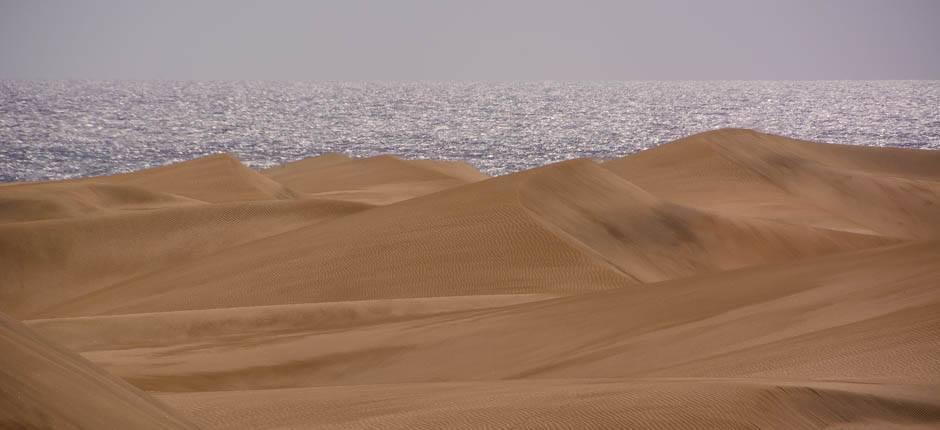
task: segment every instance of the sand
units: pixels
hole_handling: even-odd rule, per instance
[[[49,343],[15,320],[0,314],[0,384],[0,428],[21,429],[61,428],[66,429],[107,428],[171,429],[196,428],[178,413],[145,393],[108,373],[74,353]]]
[[[434,160],[405,160],[389,155],[378,156],[364,159],[352,159],[340,154],[325,154],[320,156],[307,158],[265,170],[264,175],[306,195],[348,200],[373,204],[387,204],[401,201],[453,187],[486,179],[486,176],[465,163]]]
[[[727,129],[699,134],[612,161],[572,160],[491,179],[461,162],[380,157],[358,159],[331,153],[256,172],[224,154],[115,176],[0,186],[0,337],[0,428],[529,428],[935,428],[940,426],[940,152],[818,144],[745,130]]]

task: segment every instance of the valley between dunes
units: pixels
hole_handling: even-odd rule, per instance
[[[331,153],[256,172],[226,154],[124,174],[50,182],[0,184],[0,428],[138,429],[707,428],[940,428],[940,152],[811,143],[746,130],[722,129],[692,136],[608,162],[580,158],[491,179],[461,162],[374,157],[359,160]]]

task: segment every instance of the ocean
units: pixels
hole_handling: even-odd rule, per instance
[[[402,157],[464,160],[493,176],[567,159],[585,157],[608,159],[646,149],[690,134],[725,127],[739,127],[823,142],[940,150],[940,81],[548,82],[158,82],[0,81],[0,182],[59,179],[130,171],[229,151],[251,167],[261,168],[330,151],[361,157],[391,153]]]

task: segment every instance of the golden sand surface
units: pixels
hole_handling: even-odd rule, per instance
[[[940,152],[821,144],[744,130],[724,129],[691,136],[639,153],[609,161],[571,160],[491,179],[461,162],[325,154],[257,172],[222,154],[120,175],[51,182],[0,184],[0,428],[414,429],[463,428],[940,428]]]

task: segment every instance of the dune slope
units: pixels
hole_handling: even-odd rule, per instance
[[[20,323],[0,313],[0,388],[0,428],[19,429],[78,429],[101,428],[168,429],[192,429],[197,428],[157,400],[101,370],[77,355],[46,342]]]
[[[343,154],[337,153],[328,153],[320,155],[301,159],[265,169],[260,172],[280,183],[291,186],[303,186],[308,182],[305,177],[307,175],[316,175],[316,171],[330,166],[347,162],[353,159]]]
[[[654,284],[645,289],[622,289],[517,305],[355,327],[337,332],[302,328],[254,342],[228,341],[223,338],[158,347],[109,349],[103,345],[85,356],[141,387],[159,391],[205,391],[349,384],[540,378],[657,377],[754,377],[814,380],[861,380],[940,385],[940,364],[933,353],[940,345],[940,245],[932,243],[889,247]]]
[[[0,224],[51,219],[59,219],[93,215],[101,215],[143,210],[198,205],[204,203],[197,200],[166,193],[149,191],[139,187],[98,183],[80,183],[65,182],[59,183],[12,185],[0,185]]]
[[[940,428],[940,152],[816,144],[745,130],[713,130],[606,163],[572,160],[490,179],[464,163],[379,156],[360,160],[332,153],[257,172],[224,155],[126,174],[55,182],[0,185],[0,309],[23,322],[0,315],[0,428],[186,428],[190,421],[203,428]]]
[[[502,294],[564,294],[621,287],[628,282],[605,263],[583,253],[545,229],[519,204],[516,189],[520,177],[501,177],[464,186],[343,217],[332,221],[295,230],[290,234],[271,237],[163,271],[127,281],[49,312],[43,317],[133,313],[225,307],[358,300]]]
[[[844,230],[878,234],[909,239],[937,237],[940,212],[940,156],[933,151],[919,151],[885,148],[871,148],[810,143],[746,130],[727,129],[698,134],[630,156],[605,163],[605,167],[652,193],[674,202],[723,213],[730,213]]]
[[[892,242],[880,237],[777,223],[728,219],[660,201],[587,160],[578,160],[475,183],[293,231],[290,235],[272,237],[164,271],[132,279],[50,310],[43,317],[130,313],[291,303],[487,294],[568,294],[616,288],[716,271],[878,246]]]
[[[45,309],[83,296],[112,284],[183,263],[265,237],[372,208],[364,203],[309,199],[300,200],[230,203],[150,210],[121,214],[0,225],[0,263],[5,269],[0,274],[0,310],[22,318],[38,315]]]
[[[581,244],[598,256],[610,262],[629,278],[647,283],[811,256],[888,244],[891,240],[867,235],[710,213],[665,201],[606,171],[593,162],[578,161],[564,163],[530,178],[520,190],[520,201],[541,221],[559,234]]]
[[[111,183],[135,186],[150,190],[174,194],[214,203],[236,201],[282,199],[290,199],[296,196],[295,192],[287,187],[247,167],[233,156],[226,154],[218,154],[197,159],[114,176],[95,178],[107,183]]]
[[[166,346],[197,342],[213,342],[217,339],[237,338],[241,341],[255,341],[298,332],[323,332],[421,318],[429,316],[478,309],[494,308],[553,298],[556,296],[536,294],[484,295],[428,298],[375,300],[225,308],[200,310],[67,318],[38,319],[25,321],[29,327],[57,344],[79,352],[100,350]]]
[[[283,185],[243,165],[235,157],[225,154],[221,154],[123,174],[58,181],[26,183],[0,184],[0,224],[4,223],[66,218],[89,215],[103,215],[118,212],[186,206],[209,202],[213,203],[256,200],[293,199],[296,193]]]
[[[387,155],[361,159],[353,159],[337,154],[327,154],[297,161],[263,171],[265,175],[297,191],[316,196],[378,204],[389,204],[488,178],[472,167],[463,163],[432,160],[406,160]]]
[[[317,427],[330,429],[385,428],[420,429],[452,428],[456,429],[569,428],[690,429],[697,428],[736,429],[759,428],[801,429],[836,428],[932,428],[940,419],[940,407],[934,392],[918,386],[907,386],[788,381],[668,380],[606,380],[563,380],[377,385],[202,393],[164,394],[159,397],[189,415],[206,429],[273,429]]]

